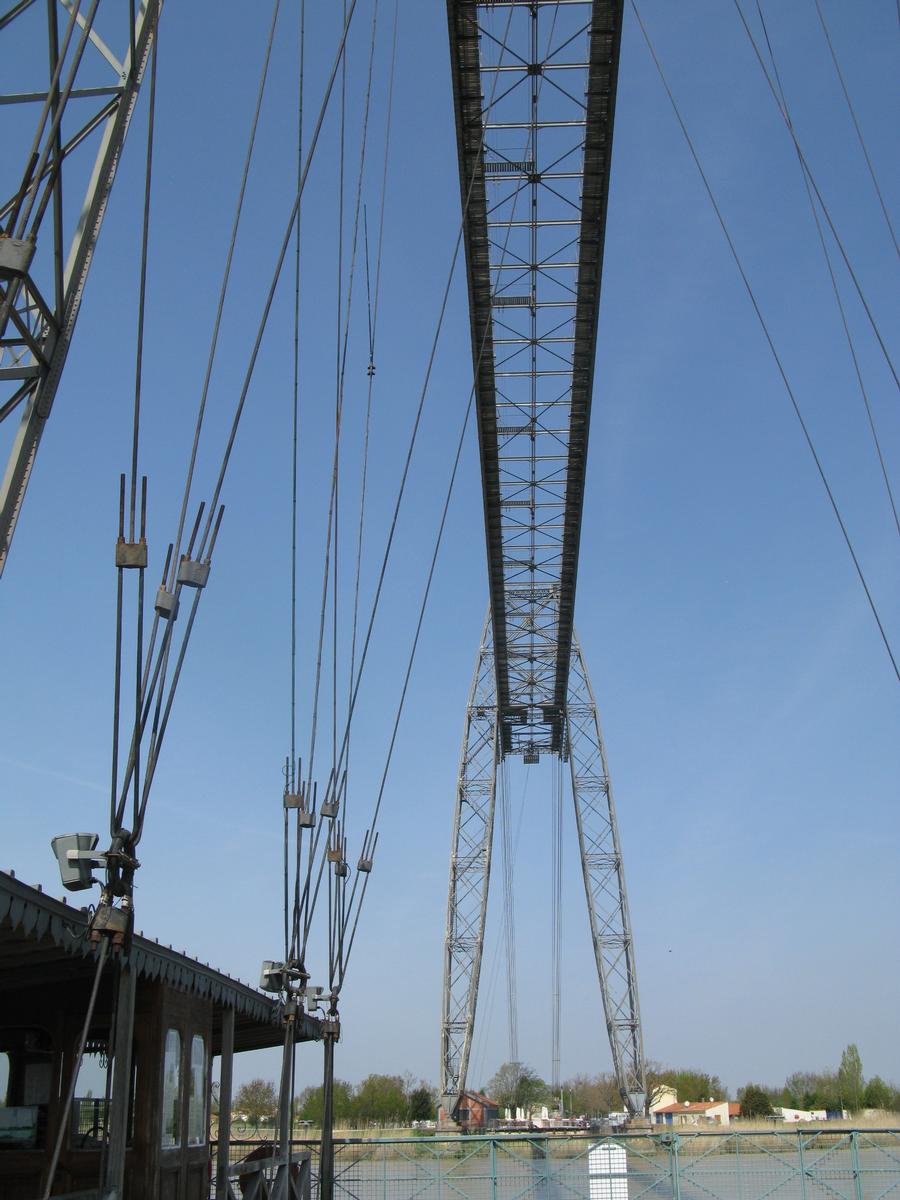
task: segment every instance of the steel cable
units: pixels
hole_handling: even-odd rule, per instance
[[[370,825],[365,837],[364,848],[372,844],[371,838],[377,839],[377,825],[403,710],[414,663],[442,540],[447,516],[475,395],[475,386],[473,382],[457,445],[455,457],[439,524],[418,618],[399,700],[394,720],[385,763]],[[348,960],[355,935],[370,875],[366,873],[353,920],[353,927],[346,954]],[[484,353],[490,326],[487,326],[473,375],[477,378],[481,357]],[[352,912],[359,872],[352,885],[349,908]],[[511,226],[507,231],[507,243]]]
[[[475,178],[473,173],[462,208],[462,214],[445,287],[443,293],[412,430],[393,512],[362,649],[359,667],[353,687],[338,762],[338,775],[342,769],[349,737],[349,731],[361,682],[395,534],[399,513],[401,507],[433,366],[462,240]],[[490,98],[485,112],[491,112],[499,76],[495,74]],[[507,17],[506,37],[510,27],[513,12],[511,8]],[[479,146],[480,151],[484,144],[485,130],[483,126]]]
[[[760,307],[710,184],[691,139],[637,6],[636,0],[631,0],[631,5],[646,43],[713,208],[754,310],[797,419],[865,594],[896,677],[900,683],[900,670],[873,598],[809,431]]]
[[[475,395],[474,380],[457,446],[456,455],[443,508],[418,619],[393,727],[385,764],[381,779],[371,822],[364,841],[364,854],[366,845],[372,845],[370,839],[377,838],[377,824],[402,714],[428,601],[438,554],[440,549],[448,510],[453,489],[465,435]],[[366,872],[353,919],[353,926],[345,958],[348,960],[355,936],[371,872]],[[477,378],[481,360],[486,348],[487,338],[492,326],[487,323],[474,370],[474,378]],[[472,192],[472,184],[470,183],[457,245],[454,254],[454,265],[459,246],[459,239],[462,235],[469,202]],[[512,225],[508,224],[501,252],[500,264],[505,262]],[[512,210],[510,222],[514,220],[519,194],[518,190],[512,195]],[[358,878],[358,872],[352,887],[349,908],[352,913]],[[355,702],[364,663],[364,656],[362,657],[353,698]],[[548,51],[555,27],[556,20],[554,15],[554,21],[548,36]],[[367,633],[366,647],[374,619],[374,606]],[[506,36],[509,30],[512,12],[510,11],[506,27]],[[495,74],[492,90],[492,96],[499,76]],[[492,97],[485,112],[489,112],[494,99]],[[485,130],[482,128],[481,145],[483,147]],[[348,729],[344,737],[344,744],[346,745]],[[529,145],[533,134],[529,130]],[[514,947],[513,949],[513,973],[514,969]],[[340,981],[340,987],[343,983],[343,974]],[[382,578],[386,560],[382,568]],[[506,953],[510,953],[508,944]],[[432,346],[432,358],[434,351],[434,346]],[[397,514],[395,509],[394,522]],[[451,280],[453,270],[451,265]],[[443,301],[446,303],[446,293]],[[421,416],[421,401],[419,413]]]
[[[346,308],[342,325],[341,316],[341,300],[343,224],[341,219],[339,234],[338,330],[337,341],[335,427],[335,446],[332,467],[332,479],[326,541],[325,571],[323,581],[322,604],[327,604],[329,556],[333,549],[332,580],[333,625],[332,630],[332,683],[333,687],[332,736],[333,748],[332,774],[337,775],[336,751],[337,721],[336,712],[337,590],[339,451],[343,417],[344,393],[352,298],[358,243],[359,224],[364,176],[377,28],[378,0],[374,5],[360,151],[360,156],[355,203],[354,224]],[[313,777],[319,695],[321,658],[324,635],[324,620],[320,622],[310,747],[307,770],[307,784]],[[342,149],[339,211],[343,209],[343,153]]]
[[[172,591],[179,558],[182,539],[211,378],[239,227],[266,85],[280,6],[280,0],[274,0],[267,42],[257,90],[256,100],[232,224],[229,242],[210,343],[205,374],[200,397],[192,447],[185,483],[175,542],[175,551],[172,561],[172,574],[169,586]]]
[[[292,390],[291,520],[290,641],[290,749],[289,772],[285,779],[285,791],[294,792],[298,785],[296,750],[297,721],[296,716],[297,672],[297,581],[298,477],[300,370],[301,225],[302,205],[298,208],[295,235]],[[305,65],[305,0],[300,0],[299,11],[298,85],[296,184],[299,189],[302,174],[303,156],[303,96]],[[289,904],[289,811],[285,805],[283,814],[284,828],[284,953],[286,962],[290,957]],[[302,828],[298,822],[296,827],[294,870],[294,921],[299,903],[299,884],[302,850]]]
[[[830,36],[821,7],[820,0],[814,0],[817,13],[835,69],[869,172],[895,251],[900,259],[900,248],[866,143]]]
[[[853,337],[850,329],[827,244],[809,181],[801,163],[801,174],[832,288],[867,417],[868,423],[897,532],[900,537],[900,521],[867,390],[864,381]],[[759,0],[755,1],[781,102],[785,112],[789,114],[785,93],[768,30]]]
[[[359,220],[364,174],[377,28],[377,0],[374,7],[356,197],[351,261],[343,326],[341,320],[341,304],[343,221],[341,217],[339,232],[338,329],[336,343],[335,435],[326,534],[310,733],[310,742],[307,763],[306,788],[308,793],[312,786],[317,735],[325,624],[328,604],[329,576],[332,571],[332,728],[333,758],[330,779],[333,783],[336,795],[339,782],[336,760],[337,712],[337,532],[340,441],[343,416],[344,387],[353,287],[358,241]],[[322,826],[321,822],[310,844],[310,863],[300,903],[295,908],[295,935],[292,952],[296,949],[300,905],[304,911],[303,921],[305,930],[309,926],[310,874],[320,839]],[[342,123],[341,135],[340,212],[343,208],[343,152],[344,132]],[[318,878],[320,883],[325,860],[323,852]],[[304,936],[301,960],[305,952],[306,936]],[[334,554],[333,567],[331,560],[332,550]]]
[[[53,1187],[55,1176],[64,1142],[69,1130],[69,1119],[74,1093],[96,1003],[99,987],[109,948],[108,940],[105,936],[101,941],[97,959],[97,964],[86,1014],[74,1055],[68,1089],[59,1117],[58,1132],[48,1168],[47,1180],[43,1190],[42,1200],[49,1200]]]
[[[563,783],[562,774],[562,757],[558,755],[552,769],[551,848],[552,867],[551,874],[551,964],[552,986],[551,1006],[552,1016],[552,1086],[555,1093],[560,1086],[561,1016],[561,968],[562,922]]]
[[[874,334],[896,385],[900,390],[900,379],[858,278],[807,160],[800,145],[795,131],[786,112],[779,101],[778,94],[763,60],[761,53],[753,36],[741,7],[740,0],[734,0],[735,7],[769,89],[794,145],[797,153],[846,266]],[[633,8],[636,0],[632,0]],[[647,38],[642,24],[642,30]]]

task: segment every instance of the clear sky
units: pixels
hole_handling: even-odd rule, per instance
[[[718,1073],[733,1089],[748,1080],[779,1083],[789,1071],[835,1066],[846,1043],[857,1042],[866,1072],[900,1081],[897,852],[900,689],[776,370],[630,9],[626,9],[576,621],[594,681],[611,763],[626,865],[648,1057]],[[153,792],[140,858],[136,922],[145,932],[249,981],[281,950],[281,765],[289,747],[289,535],[292,279],[288,271],[275,304],[225,488],[226,515]],[[0,588],[3,649],[0,688],[1,865],[59,892],[49,838],[72,829],[105,830],[110,751],[118,473],[129,465],[145,95],[117,179],[72,351]],[[640,6],[801,403],[895,651],[900,647],[900,550],[793,149],[729,0],[646,1]],[[477,446],[470,428],[384,808],[378,857],[345,992],[336,1073],[353,1081],[374,1070],[437,1079],[443,931],[452,807],[465,703],[487,599]],[[175,523],[268,20],[268,4],[167,4],[161,30],[141,462],[150,479],[150,579],[157,578]],[[444,7],[401,0],[394,123],[389,169],[363,596],[368,606],[458,227],[459,193]],[[380,773],[472,371],[464,275],[456,273],[355,725],[348,823],[354,862]],[[763,4],[799,136],[895,363],[899,267],[810,0]],[[303,217],[299,746],[307,746],[334,406],[338,113],[332,104],[310,181]],[[280,27],[201,453],[197,497],[208,496],[291,199],[295,166],[296,5],[288,4]],[[521,824],[516,873],[521,1056],[544,1076],[551,1072],[549,774],[513,766],[513,810]],[[821,1],[891,216],[900,221],[897,145],[900,34],[894,0]],[[610,1069],[571,817],[566,814],[562,1075]],[[340,673],[346,679],[361,436],[367,381],[365,290],[357,274],[348,363],[342,472]],[[892,481],[900,490],[900,411],[896,389],[842,268],[838,272]],[[491,909],[471,1083],[484,1083],[507,1056],[497,903]],[[360,0],[349,54],[345,284],[372,3]],[[365,198],[371,238],[379,203],[392,4],[382,0]],[[307,122],[311,122],[336,45],[338,6],[308,4]],[[242,1061],[237,1080],[278,1071],[272,1054]],[[319,1078],[319,1050],[300,1054],[300,1086]]]

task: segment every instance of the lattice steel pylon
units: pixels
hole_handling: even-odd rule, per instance
[[[163,0],[19,0],[6,2],[0,15],[0,42],[5,66],[0,98],[6,118],[2,161],[9,172],[5,194],[0,194],[0,431],[18,415],[18,426],[5,448],[7,462],[0,484],[0,571],[2,575],[39,444],[60,382],[107,203],[157,27]],[[73,205],[69,196],[75,189],[83,198]]]
[[[564,713],[561,756],[569,765],[581,863],[593,947],[615,1075],[627,1110],[634,1116],[644,1112],[646,1093],[642,1035],[632,934],[613,793],[596,703],[579,642],[573,633],[567,700]],[[444,982],[441,1051],[441,1104],[448,1115],[454,1113],[465,1086],[475,1022],[490,876],[497,770],[501,754],[490,619],[485,624],[467,709],[455,808],[444,953]]]
[[[623,8],[623,0],[447,0],[486,535],[490,609],[468,710],[457,794],[446,930],[440,1084],[444,1112],[454,1113],[465,1084],[475,1017],[489,879],[497,761],[520,753],[526,765],[549,753],[571,764],[581,859],[603,1003],[618,1083],[629,1112],[641,1113],[645,1102],[643,1054],[633,950],[617,828],[599,722],[574,630],[574,610]]]

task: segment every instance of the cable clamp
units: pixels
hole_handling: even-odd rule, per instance
[[[298,828],[312,828],[315,823],[315,804],[307,805],[307,790],[304,786],[298,791],[290,791],[287,787],[283,794],[283,802],[285,810],[296,810]]]
[[[182,558],[179,568],[177,580],[179,584],[200,589],[207,585],[211,565],[209,561],[204,562],[190,559],[186,554]]]
[[[92,943],[99,943],[102,936],[110,936],[112,947],[122,947],[130,936],[133,925],[133,910],[130,905],[118,907],[108,903],[101,902],[98,906],[91,923],[90,932],[90,939]]]
[[[174,593],[167,591],[166,586],[161,586],[158,590],[154,607],[156,612],[162,619],[174,621],[178,616],[179,603],[178,599]]]
[[[132,569],[142,569],[147,567],[148,554],[146,538],[142,538],[136,542],[127,542],[121,536],[117,541],[115,551],[115,564],[117,568]]]
[[[32,238],[20,239],[0,235],[0,279],[8,279],[26,275],[32,262],[36,246]]]

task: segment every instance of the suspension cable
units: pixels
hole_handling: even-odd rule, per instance
[[[502,930],[498,930],[493,948],[488,953],[488,976],[486,994],[482,1002],[485,1010],[485,1020],[473,1032],[473,1051],[470,1057],[471,1077],[477,1077],[482,1074],[486,1052],[486,1039],[479,1032],[480,1027],[486,1029],[490,1027],[500,967],[500,943],[503,935]],[[526,802],[531,778],[530,773],[526,773],[519,806],[512,846],[512,857],[514,862],[517,860]]]
[[[258,84],[256,101],[244,161],[221,284],[195,426],[193,442],[187,471],[172,560],[172,574],[169,585],[171,591],[177,570],[187,510],[212,373],[238,232],[266,85],[280,6],[280,0],[274,0],[267,42]]]
[[[347,355],[364,175],[377,29],[378,4],[376,0],[373,10],[368,72],[357,183],[351,257],[343,329],[343,341],[341,337],[341,271],[338,286],[338,322],[336,370],[335,434],[330,495],[326,529],[325,548],[310,732],[310,740],[306,776],[306,791],[311,791],[317,738],[325,623],[328,604],[329,575],[332,581],[332,765],[329,780],[333,782],[336,796],[339,783],[339,770],[337,762],[337,558],[338,550],[337,537],[339,465]],[[310,915],[310,879],[313,859],[318,848],[322,830],[321,822],[311,842],[307,877],[300,903],[304,911],[303,926],[308,930]],[[342,126],[341,174],[340,183],[341,196],[340,211],[343,205],[343,130]],[[343,243],[343,220],[340,221],[339,248]],[[295,908],[295,945],[298,926],[298,915]],[[318,873],[320,882],[325,860],[324,856]],[[331,556],[333,552],[335,560],[332,573]],[[304,935],[302,956],[305,951],[306,939]]]
[[[552,1089],[558,1093],[560,1086],[561,1005],[562,890],[563,814],[563,784],[561,756],[557,756],[552,771],[551,844],[551,959],[552,989],[551,1005],[552,1013]]]
[[[92,988],[84,1022],[80,1034],[72,1064],[71,1074],[65,1100],[60,1113],[58,1131],[50,1163],[42,1200],[49,1200],[52,1190],[62,1148],[69,1130],[69,1116],[79,1072],[89,1034],[101,979],[109,948],[109,941],[107,937],[103,937],[100,944]]]
[[[374,294],[370,282],[370,271],[367,214],[364,205],[363,216],[368,328],[367,396],[362,457],[359,512],[351,642],[348,702],[348,717],[355,671],[362,558],[367,490],[369,445],[375,372],[375,357],[383,246],[384,225],[392,119],[398,28],[399,0],[395,0],[394,6],[391,55],[386,110],[386,122],[378,234],[376,252]]]
[[[860,145],[896,253],[900,258],[900,247],[890,217],[862,131],[829,33],[819,0],[815,0],[815,6],[835,69]]]
[[[371,858],[377,838],[377,824],[403,709],[417,649],[445,524],[466,430],[475,395],[475,384],[482,357],[485,352],[490,323],[485,329],[475,366],[473,383],[457,447],[456,455],[437,535],[431,563],[428,574],[416,629],[411,649],[401,694],[396,713],[386,760],[375,804],[371,823],[364,837],[362,857],[367,857],[371,863]],[[358,871],[353,883],[348,908],[353,915],[351,930],[346,952],[345,961],[349,959],[371,871],[367,871],[357,902],[354,914],[354,902],[359,875]],[[355,703],[365,659],[365,652],[372,629],[379,591],[376,591],[376,598],[369,624],[363,653],[352,699]],[[463,215],[463,221],[454,254],[454,265],[459,246],[473,186],[470,184]],[[505,261],[512,224],[507,226],[503,247],[501,251],[501,262]],[[486,111],[490,111],[499,75],[495,74],[492,86],[492,94]],[[513,220],[520,193],[517,190],[513,195]],[[349,731],[349,726],[344,735],[344,747],[346,747]],[[385,556],[379,588],[387,560]],[[511,11],[507,21],[506,31],[508,34]],[[343,983],[343,973],[339,982],[339,988]],[[353,704],[351,704],[350,717],[352,717]],[[421,400],[418,414],[421,415]],[[395,524],[397,513],[395,509],[394,520]],[[484,128],[482,134],[482,145],[484,138]],[[434,345],[431,350],[433,359]],[[318,878],[321,879],[321,867]],[[319,885],[317,881],[316,894]],[[453,270],[451,265],[451,279]],[[307,922],[307,935],[309,926]]]
[[[856,349],[822,226],[809,181],[801,163],[801,174],[830,280],[866,414],[888,499],[897,532],[900,537],[900,521],[875,422]],[[767,25],[762,10],[760,0],[756,0],[756,6],[778,90],[780,100],[785,112],[790,116],[783,84],[778,68]]]
[[[876,606],[818,454],[768,327],[720,208],[697,153],[640,14],[636,0],[631,0],[631,5],[646,43],[713,208],[754,310],[801,429],[868,602],[898,682],[900,682],[900,671]]]
[[[294,792],[298,786],[296,748],[297,723],[296,710],[297,680],[297,585],[298,563],[297,539],[298,517],[298,454],[299,450],[301,241],[302,203],[298,209],[295,234],[292,391],[291,517],[290,642],[290,752],[289,769],[285,779],[285,790]],[[299,38],[296,185],[299,190],[302,175],[303,157],[303,96],[305,61],[305,0],[299,0]],[[286,963],[290,954],[289,913],[289,811],[285,805],[283,814],[284,826],[284,950]],[[294,899],[295,910],[299,902],[299,883],[302,849],[302,828],[298,822],[296,831],[294,872],[295,876]]]
[[[473,404],[475,392],[475,379],[477,379],[482,357],[486,350],[487,340],[491,327],[489,322],[485,328],[473,374],[473,382],[456,452],[456,456],[437,536],[419,615],[397,711],[395,717],[385,765],[382,775],[371,822],[364,838],[362,856],[371,859],[377,837],[377,824],[401,718],[431,587],[433,576],[449,505],[466,429]],[[349,717],[352,717],[353,707],[358,691],[365,659],[365,653],[372,630],[378,598],[390,547],[389,540],[381,575],[367,631],[366,640],[353,695]],[[360,914],[368,884],[369,876],[367,871],[358,900],[346,955],[348,959],[355,936]],[[470,183],[463,211],[463,220],[461,224],[453,261],[454,265],[464,227],[473,185]],[[501,252],[500,263],[505,262],[507,256],[512,224],[508,224]],[[491,95],[485,113],[489,112],[494,102],[494,95],[499,77],[499,73],[494,73]],[[512,196],[512,212],[510,220],[514,219],[521,191],[517,189]],[[349,907],[352,913],[358,878],[358,872],[352,886]],[[548,53],[556,23],[555,17],[548,36],[547,54]],[[509,32],[512,10],[509,12],[504,37],[504,53],[505,51],[505,39]],[[395,525],[402,492],[402,484],[394,515]],[[344,746],[346,746],[349,734],[349,724],[344,735]],[[482,128],[481,145],[483,146],[485,130]],[[421,412],[421,400],[417,420]],[[529,130],[529,145],[532,136]],[[440,330],[440,321],[436,337]],[[432,350],[432,359],[434,352],[434,344]],[[446,303],[446,292],[443,301]],[[451,264],[451,280],[453,271]]]
[[[896,385],[900,390],[900,379],[869,304],[837,229],[808,162],[800,146],[797,134],[779,100],[777,91],[763,60],[761,53],[747,22],[740,4],[740,0],[734,0],[735,7],[761,69],[770,92],[788,131],[804,169],[854,285],[871,327]],[[633,8],[636,0],[632,0]]]
[[[509,1062],[519,1062],[516,950],[514,894],[514,866],[512,846],[508,759],[503,759],[500,765],[500,786],[501,850],[504,892],[503,909],[506,950],[507,997],[507,1013],[509,1048]]]
[[[214,512],[218,503],[259,352],[290,241],[302,194],[315,152],[339,66],[342,60],[352,19],[358,0],[350,0],[350,7],[321,104],[305,162],[300,186],[297,190],[286,224],[285,232],[271,277],[270,283],[230,430],[213,493],[213,498],[200,544],[200,553],[204,553],[211,531]]]
[[[399,700],[394,720],[387,756],[380,783],[373,815],[364,845],[364,854],[369,847],[374,848],[374,839],[377,835],[376,828],[400,723],[415,659],[442,540],[466,433],[473,406],[474,390],[473,384],[461,429],[434,546],[418,618]],[[345,958],[349,959],[370,874],[366,872],[354,918]],[[357,872],[351,893],[351,910],[357,880],[359,876]]]
[[[337,744],[337,663],[338,641],[338,598],[340,485],[340,452],[343,403],[341,361],[342,299],[344,238],[344,189],[346,126],[346,74],[347,62],[345,54],[341,64],[341,84],[338,167],[339,174],[337,215],[338,229],[336,267],[335,404],[335,446],[332,483],[334,513],[333,538],[332,588],[332,772],[336,774]],[[344,20],[346,20],[346,0],[342,0]]]

